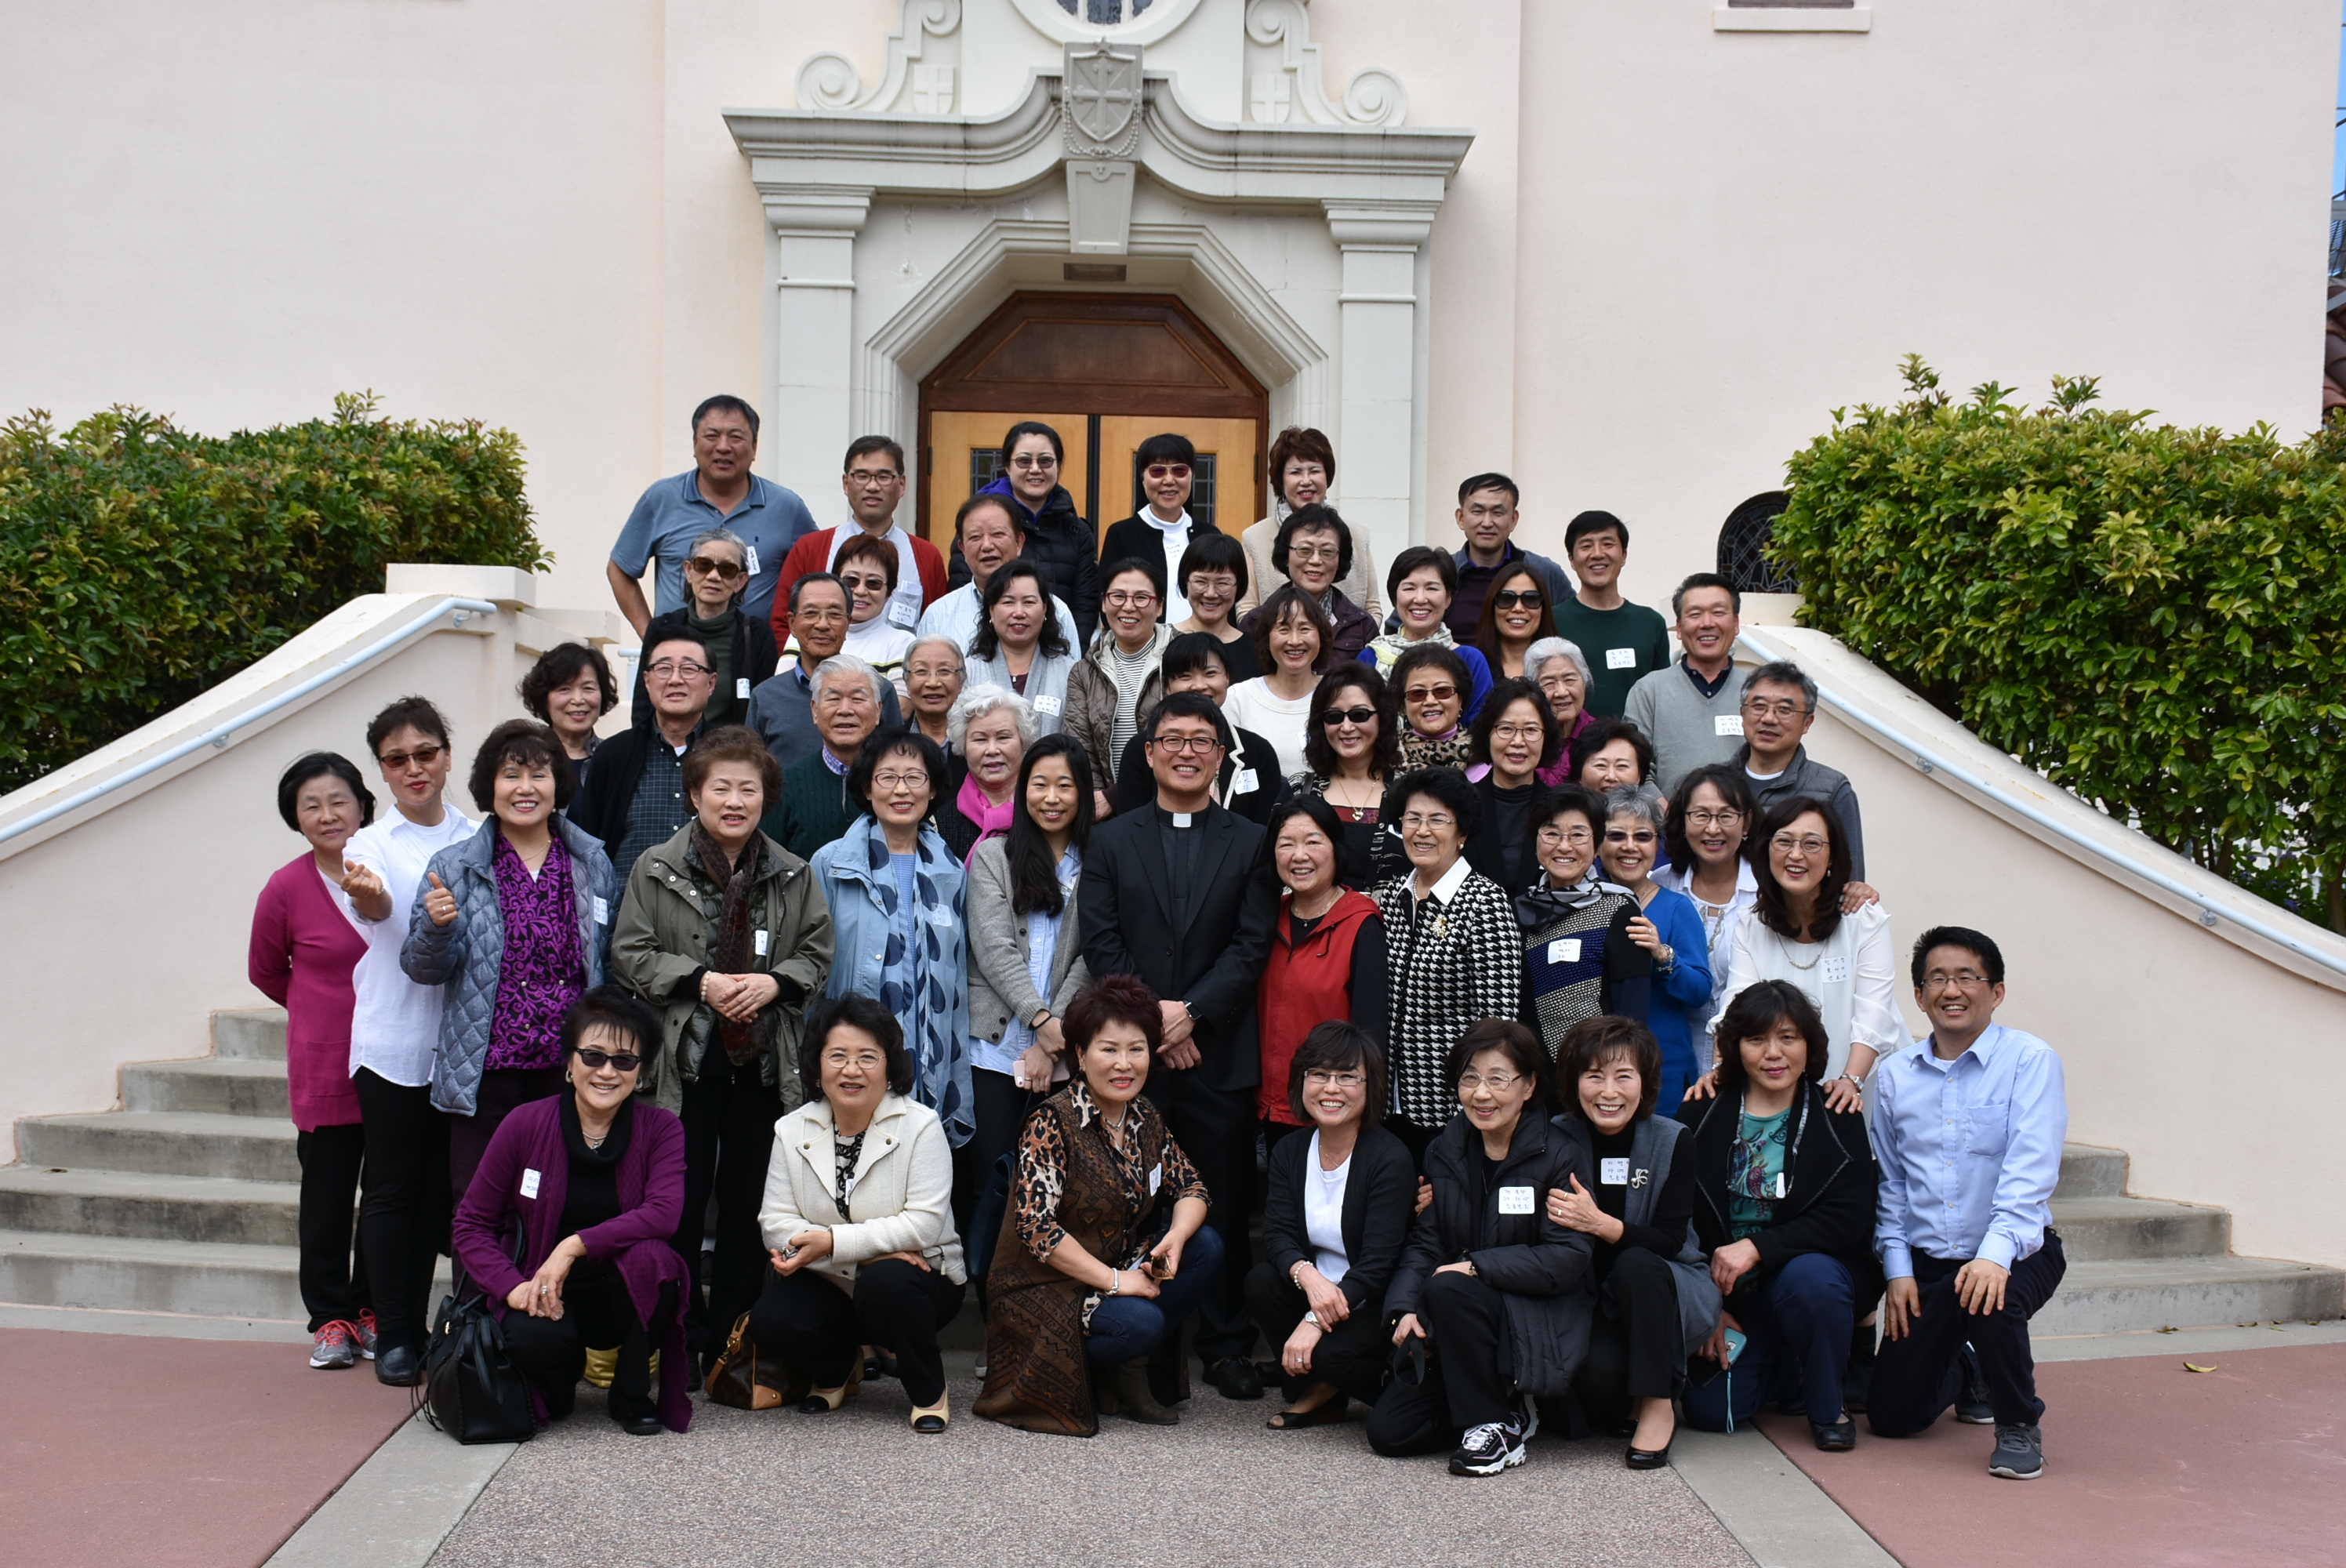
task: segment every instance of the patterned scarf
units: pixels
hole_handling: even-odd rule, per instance
[[[1634,891],[1625,886],[1598,878],[1593,864],[1578,885],[1566,891],[1553,888],[1547,876],[1542,875],[1530,889],[1514,894],[1513,902],[1518,924],[1525,931],[1537,931],[1576,911],[1584,910],[1606,894],[1616,894],[1635,899]]]
[[[965,1028],[964,956],[960,937],[961,908],[944,877],[958,875],[932,829],[922,832],[913,880],[914,910],[904,911],[883,828],[868,815],[848,830],[865,834],[866,866],[890,928],[881,972],[879,1002],[899,1021],[914,1064],[913,1097],[936,1112],[956,1148],[974,1132],[973,1084]],[[949,932],[954,952],[945,952]]]
[[[704,871],[723,891],[709,952],[709,968],[719,973],[741,974],[751,970],[750,905],[752,889],[762,860],[762,836],[753,833],[738,863],[729,863],[728,855],[697,819],[691,826],[691,848]],[[756,1059],[758,1050],[754,1023],[740,1023],[719,1014],[714,1021],[731,1065],[741,1068]]]

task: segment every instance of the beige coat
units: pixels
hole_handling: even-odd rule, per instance
[[[1087,753],[1096,789],[1112,793],[1120,751],[1113,737],[1118,691],[1107,663],[1116,641],[1103,616],[1102,629],[1090,648],[1070,672],[1067,682],[1065,717],[1060,728],[1076,738]],[[1157,625],[1148,651],[1152,662],[1141,684],[1135,708],[1136,724],[1146,719],[1163,696],[1162,657],[1172,633],[1164,623]]]
[[[933,1110],[892,1091],[884,1095],[865,1135],[844,1217],[836,1205],[835,1125],[828,1101],[817,1097],[777,1121],[760,1223],[767,1247],[778,1250],[794,1235],[811,1228],[831,1228],[831,1252],[811,1266],[814,1271],[852,1293],[860,1264],[893,1252],[917,1252],[940,1275],[958,1284],[966,1280],[963,1251],[952,1215],[953,1153],[941,1121]]]
[[[1239,536],[1248,559],[1249,582],[1233,612],[1232,620],[1255,608],[1287,579],[1273,567],[1271,558],[1283,512],[1248,526]],[[1380,595],[1382,585],[1377,575],[1365,530],[1349,525],[1353,551],[1352,570],[1333,585],[1349,599],[1367,612],[1377,629],[1382,629],[1384,612]]]
[[[999,1044],[1011,1019],[1027,1020],[1046,1005],[1059,1015],[1093,979],[1082,957],[1076,891],[1069,886],[1050,968],[1050,991],[1047,998],[1034,987],[1029,968],[1031,954],[1027,919],[1014,911],[1005,839],[997,837],[978,846],[968,865],[967,894],[969,1030],[974,1037]]]

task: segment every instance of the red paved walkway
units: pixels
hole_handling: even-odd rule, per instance
[[[243,1568],[262,1563],[408,1414],[408,1390],[380,1386],[368,1364],[337,1373],[311,1370],[301,1345],[210,1341],[32,1329],[0,1329],[0,1512],[8,1568]]]
[[[2262,1568],[2346,1562],[2346,1344],[2192,1356],[2214,1373],[2188,1373],[2181,1355],[2039,1365],[2039,1391],[2045,1400],[2046,1474],[2030,1483],[1996,1480],[1984,1473],[1994,1429],[1959,1425],[1949,1415],[1919,1437],[1895,1441],[1873,1438],[1860,1417],[1860,1445],[1852,1454],[1829,1455],[1815,1451],[1804,1420],[1768,1416],[1761,1426],[1780,1448],[1907,1568],[2086,1568],[2105,1564],[2138,1568]]]

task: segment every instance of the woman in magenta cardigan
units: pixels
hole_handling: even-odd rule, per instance
[[[685,1341],[682,1306],[685,1264],[668,1243],[678,1228],[685,1179],[684,1133],[676,1115],[634,1099],[644,1061],[662,1040],[658,1017],[621,987],[603,985],[586,993],[565,1017],[560,1044],[564,1092],[512,1109],[495,1131],[454,1217],[454,1252],[468,1278],[489,1295],[513,1359],[531,1383],[540,1420],[560,1420],[572,1412],[588,1348],[618,1348],[607,1409],[613,1420],[632,1436],[688,1430],[693,1364]],[[662,1355],[658,1403],[651,1399],[649,1364],[655,1347]],[[518,1230],[518,1255],[507,1237]]]
[[[286,823],[308,840],[310,850],[272,874],[256,901],[248,972],[254,986],[287,1011],[287,1085],[301,1176],[298,1214],[299,1283],[314,1342],[310,1365],[321,1369],[348,1368],[374,1354],[374,1320],[362,1266],[353,1268],[352,1216],[364,1151],[364,1133],[350,1066],[354,966],[367,946],[332,896],[346,876],[342,847],[373,817],[374,799],[353,764],[336,753],[313,752],[298,759],[280,778],[277,804]]]

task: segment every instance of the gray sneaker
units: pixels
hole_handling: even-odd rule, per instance
[[[2036,1424],[1996,1423],[1996,1446],[1988,1467],[1990,1475],[2004,1479],[2031,1480],[2041,1477],[2044,1462],[2040,1427]]]

